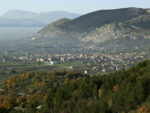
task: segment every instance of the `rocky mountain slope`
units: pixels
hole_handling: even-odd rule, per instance
[[[135,41],[136,42],[134,46],[140,41],[141,45],[146,42],[149,41],[150,37],[150,10],[148,9],[134,8],[122,8],[124,9],[106,10],[102,10],[90,13],[74,19],[73,20],[63,19],[57,21],[49,25],[43,29],[41,30],[32,37],[32,42],[35,43],[37,42],[41,44],[46,44],[51,45],[55,44],[60,45],[67,45],[65,46],[72,44],[76,45],[81,44],[83,45],[88,44],[95,44],[99,45],[103,43],[111,41],[118,44],[118,40],[120,43],[120,40],[130,42],[126,44],[128,45],[121,45],[127,47]]]

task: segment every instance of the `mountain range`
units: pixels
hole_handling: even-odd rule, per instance
[[[9,11],[1,16],[0,17],[0,26],[22,26],[20,27],[29,26],[45,26],[61,18],[68,18],[72,19],[77,17],[81,15],[79,14],[71,13],[63,11],[54,11],[50,12],[36,13],[26,11],[18,10],[13,10]]]
[[[148,46],[150,42],[150,9],[134,8],[121,8],[123,9],[103,10],[102,10],[90,13],[76,18],[71,20],[72,19],[63,18],[55,22],[50,24],[41,30],[32,37],[32,43],[35,43],[47,45],[66,45],[64,46],[72,45],[70,46],[86,45],[90,46],[91,45],[95,45],[99,46],[102,45],[112,47],[126,47],[128,48],[138,46]]]

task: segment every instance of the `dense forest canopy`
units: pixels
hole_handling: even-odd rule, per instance
[[[150,90],[149,92],[150,86],[150,61],[147,60],[138,64],[138,65],[128,70],[121,71],[103,75],[98,75],[94,76],[86,75],[80,73],[63,71],[57,72],[55,71],[50,73],[36,72],[30,72],[19,76],[15,76],[6,81],[1,84],[0,95],[0,113],[71,113],[69,112],[76,113],[115,113],[119,112],[126,113],[146,113],[150,112]]]

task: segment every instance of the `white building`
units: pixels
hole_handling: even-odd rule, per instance
[[[57,61],[50,61],[50,65],[52,65],[57,64]]]

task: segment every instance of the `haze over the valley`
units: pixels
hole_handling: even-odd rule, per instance
[[[79,14],[71,13],[63,11],[55,11],[39,13],[30,12],[21,10],[11,10],[0,16],[0,39],[1,41],[8,40],[14,40],[19,39],[23,40],[29,38],[41,29],[51,23],[61,18],[68,18],[73,19],[81,15]]]

